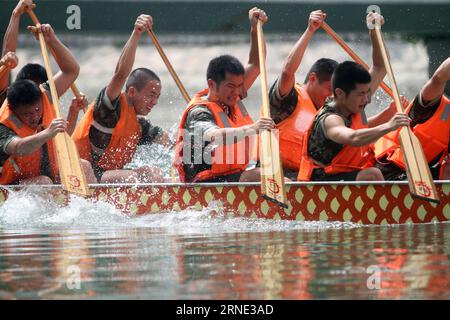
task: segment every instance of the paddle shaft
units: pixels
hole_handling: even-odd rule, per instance
[[[43,36],[41,32],[38,32],[38,35],[42,53],[44,61],[45,68],[47,72],[47,75],[51,93],[52,99],[52,104],[54,108],[55,114],[57,118],[61,118],[60,106],[59,99],[54,81],[51,66],[48,55],[47,47]]]
[[[262,104],[262,115],[265,117],[270,117],[269,101],[268,92],[268,86],[266,66],[265,62],[264,47],[264,38],[262,28],[262,22],[258,19],[257,26],[258,47],[260,74],[261,82]]]
[[[260,133],[261,143],[261,190],[263,197],[287,209],[287,201],[283,171],[280,158],[278,139],[272,130],[264,130]],[[264,49],[264,39],[262,27],[262,20],[257,20],[257,29],[258,51],[261,83],[262,105],[262,117],[270,118],[267,74],[266,67]]]
[[[30,10],[29,8],[28,13],[33,22],[36,26],[40,25],[40,23],[37,17],[31,8]],[[75,83],[73,83],[70,87],[75,97],[78,99],[81,97],[80,91],[78,89]],[[53,49],[50,48],[50,51],[53,57],[55,57],[55,53],[54,53]],[[86,110],[83,111],[86,112]]]
[[[153,31],[154,30],[148,30],[148,33],[152,40],[157,50],[165,64],[168,70],[175,82],[186,102],[189,103],[191,99],[185,88],[182,83],[167,57],[158,40],[156,36]]]
[[[86,180],[81,164],[77,149],[73,141],[65,131],[57,134],[53,139],[55,147],[62,186],[65,190],[85,196],[89,196],[90,192]],[[61,118],[60,106],[58,94],[57,92],[49,59],[47,47],[42,33],[38,31],[38,36],[42,54],[50,88],[52,99],[52,106],[53,106],[56,118]]]
[[[439,201],[435,185],[433,181],[427,161],[421,145],[409,126],[400,128],[399,137],[401,149],[405,160],[408,175],[408,181],[412,194],[425,200],[437,202]],[[375,30],[377,40],[380,46],[382,56],[391,85],[393,92],[395,105],[398,112],[404,112],[404,109],[400,99],[395,78],[386,47],[382,36],[380,27],[376,25]]]
[[[347,45],[343,39],[339,37],[336,33],[327,23],[323,22],[322,27],[326,33],[332,37],[349,55],[353,60],[364,67],[368,70],[369,70],[369,66]],[[393,93],[391,89],[385,82],[381,82],[380,86],[390,97],[394,99],[394,97]]]

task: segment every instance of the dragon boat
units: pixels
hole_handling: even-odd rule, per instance
[[[375,183],[347,182],[320,183],[316,182],[294,182],[285,184],[289,204],[287,210],[261,197],[260,183],[186,184],[177,183],[151,184],[104,184],[90,185],[92,193],[91,201],[102,201],[112,204],[119,210],[130,215],[140,215],[212,208],[221,210],[224,214],[237,217],[308,221],[336,221],[372,225],[428,223],[450,221],[450,181],[436,181],[436,186],[440,199],[440,204],[433,203],[411,196],[407,182],[379,182]],[[61,205],[68,205],[71,198],[69,193],[63,190],[58,185],[32,187]],[[0,205],[6,201],[10,193],[20,191],[30,186],[0,186]]]

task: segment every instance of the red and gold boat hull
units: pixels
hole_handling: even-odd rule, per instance
[[[368,184],[358,183],[287,183],[286,187],[289,204],[287,210],[262,198],[259,183],[234,184],[155,184],[123,185],[98,185],[92,186],[93,193],[92,200],[110,203],[123,212],[132,215],[172,212],[187,210],[219,209],[228,215],[239,217],[309,221],[336,221],[378,225],[393,224],[442,222],[450,220],[450,181],[435,182],[441,200],[439,205],[411,197],[407,183],[372,183]],[[55,201],[68,204],[69,195],[57,186],[43,186],[41,190],[46,190]],[[0,188],[0,204],[8,198],[9,190],[17,190],[21,187]]]

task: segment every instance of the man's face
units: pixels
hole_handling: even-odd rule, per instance
[[[161,83],[156,80],[150,80],[139,92],[135,87],[130,87],[127,93],[135,109],[137,115],[146,116],[158,102],[161,92]]]
[[[364,110],[366,106],[370,101],[371,95],[370,84],[356,84],[356,88],[348,94],[342,93],[343,94],[338,94],[338,98],[342,104],[346,108],[348,112],[352,114],[356,114]],[[339,90],[341,89],[336,89]]]
[[[243,94],[244,90],[244,75],[237,75],[226,73],[225,79],[218,85],[212,80],[209,82],[211,83],[210,88],[217,97],[219,102],[229,107],[234,106],[237,102],[239,97]]]
[[[320,82],[316,75],[312,73],[309,80],[311,89],[310,93],[310,97],[317,109],[323,106],[325,102],[328,97],[332,96],[332,86],[331,79],[327,81]]]
[[[39,99],[36,103],[29,105],[19,106],[19,107],[15,109],[14,113],[21,121],[32,129],[37,129],[41,120],[43,112],[42,110],[42,106],[41,99]]]

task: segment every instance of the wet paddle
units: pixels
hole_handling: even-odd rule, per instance
[[[154,30],[148,30],[148,33],[151,39],[167,68],[172,77],[186,102],[189,103],[191,99],[185,88],[182,83],[167,57],[158,40],[156,36],[153,31]],[[173,182],[176,182],[175,173],[175,169],[173,165],[172,164],[171,171],[171,177]]]
[[[60,176],[63,189],[83,196],[91,196],[81,164],[79,154],[74,142],[68,134],[65,132],[57,134],[53,140],[55,145]],[[42,33],[38,31],[38,36],[50,88],[52,99],[52,103],[57,118],[61,118],[59,98],[57,93],[55,84],[53,78],[53,74],[49,60],[47,47]]]
[[[283,170],[280,159],[278,138],[272,130],[264,130],[260,132],[261,150],[261,190],[263,197],[287,209],[287,200],[284,179]],[[258,20],[257,25],[258,47],[260,71],[262,99],[262,116],[265,117],[270,118],[269,100],[268,91],[267,75],[265,62],[264,47],[264,37],[262,29],[262,22]]]
[[[154,30],[148,30],[148,33],[152,40],[156,48],[167,68],[184,98],[187,103],[189,103],[191,99],[185,88],[181,82],[177,74],[173,68],[165,53],[160,44],[153,31]]]
[[[399,133],[399,138],[406,166],[409,186],[410,191],[413,196],[432,202],[439,203],[439,199],[435,185],[431,175],[427,161],[421,145],[419,141],[412,131],[410,127],[402,127]],[[404,112],[404,109],[401,103],[393,71],[390,62],[387,49],[384,42],[381,31],[381,27],[379,25],[375,25],[376,36],[381,49],[383,59],[393,92],[393,96],[397,110],[397,112]]]
[[[35,26],[40,25],[40,23],[37,17],[31,8],[30,10],[29,8],[28,13]],[[71,89],[75,97],[78,99],[81,97],[80,91],[78,89],[75,83],[74,82],[71,86]],[[53,57],[55,56],[55,55],[54,51],[50,48],[50,51]],[[86,112],[86,108],[83,108],[84,113]]]
[[[343,39],[339,37],[333,29],[325,22],[322,22],[322,27],[326,33],[336,41],[349,55],[353,60],[364,67],[368,70],[369,70],[369,66],[347,45]],[[383,82],[382,81],[380,85],[384,91],[393,99],[393,94],[391,88],[385,83]]]

